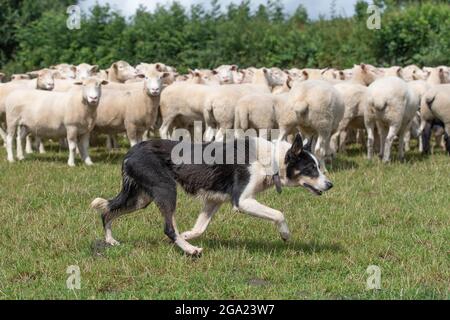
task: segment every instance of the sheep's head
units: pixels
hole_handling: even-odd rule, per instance
[[[223,84],[231,84],[235,83],[234,78],[234,72],[238,71],[238,66],[236,65],[222,65],[212,71],[214,75],[218,78],[220,83]]]
[[[110,71],[114,73],[116,79],[120,82],[124,82],[128,80],[135,79],[138,74],[135,68],[134,68],[128,63],[124,61],[118,61],[113,64]]]
[[[76,67],[76,79],[83,80],[93,76],[95,76],[99,69],[99,66],[97,65],[91,65],[84,63],[82,63]]]
[[[99,79],[95,77],[91,77],[83,80],[76,80],[73,85],[82,86],[82,95],[83,101],[85,101],[88,106],[97,106],[100,100],[101,95],[102,91],[100,86],[108,84],[108,81]]]
[[[140,74],[139,77],[144,79],[144,87],[146,91],[149,96],[156,97],[160,95],[164,84],[164,80],[171,75],[170,74],[169,72],[154,72],[146,75]]]
[[[54,89],[55,83],[54,78],[54,74],[53,70],[49,69],[43,69],[41,70],[28,73],[32,78],[36,78],[36,88],[42,90],[46,90],[50,91]]]
[[[77,71],[77,67],[73,65],[65,64],[58,64],[60,65],[55,65],[50,67],[51,70],[54,70],[54,74],[55,78],[64,79],[75,79],[76,77]]]

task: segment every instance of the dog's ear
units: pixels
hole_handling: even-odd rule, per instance
[[[294,141],[291,147],[290,151],[293,155],[297,156],[302,152],[303,148],[303,140],[300,134],[301,133],[297,133],[295,137]]]
[[[287,152],[285,158],[285,163],[287,163],[299,156],[300,154],[303,150],[303,140],[300,134],[298,132],[295,137],[295,139],[291,147]]]
[[[309,140],[308,139],[306,143],[303,147],[303,149],[309,152],[312,152],[312,142],[314,138],[312,136]]]

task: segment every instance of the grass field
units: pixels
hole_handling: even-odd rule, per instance
[[[448,299],[450,295],[450,158],[442,152],[430,157],[422,157],[415,151],[408,153],[406,163],[395,162],[387,167],[376,161],[369,163],[358,148],[352,147],[347,156],[339,156],[329,174],[336,187],[323,197],[316,197],[302,189],[285,189],[281,196],[272,189],[258,197],[261,202],[284,212],[292,233],[292,240],[285,244],[272,224],[232,211],[229,205],[223,206],[202,238],[191,242],[204,248],[204,255],[198,259],[187,258],[165,238],[161,216],[153,203],[144,211],[126,216],[114,225],[115,237],[122,243],[120,247],[106,248],[102,247],[103,232],[99,216],[88,208],[94,197],[113,197],[120,188],[120,166],[125,150],[111,154],[94,149],[95,166],[91,168],[78,164],[77,168],[66,167],[67,153],[50,152],[45,155],[33,155],[23,162],[11,165],[6,162],[4,148],[0,152],[0,299],[116,299],[440,299]],[[181,193],[178,202],[177,222],[181,232],[191,228],[200,209],[199,202]],[[370,264],[381,267],[381,290],[366,290],[367,268]],[[68,265],[78,265],[81,271],[81,290],[68,290],[66,286]]]

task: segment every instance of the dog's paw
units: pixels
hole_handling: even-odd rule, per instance
[[[113,246],[117,246],[121,244],[116,240],[112,238],[108,239],[105,240],[105,241],[108,245]]]
[[[186,254],[193,257],[200,257],[202,255],[203,249],[204,248],[194,247],[196,246],[192,246],[188,248],[185,251]]]

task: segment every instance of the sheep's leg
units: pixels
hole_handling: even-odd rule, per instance
[[[411,141],[411,131],[409,130],[408,129],[404,135],[403,144],[404,142],[404,151],[409,152],[411,149],[410,143]]]
[[[41,154],[45,154],[46,152],[44,144],[41,138],[37,137],[36,139],[39,146],[38,149],[39,147],[39,153]]]
[[[80,152],[80,155],[82,160],[86,165],[91,166],[93,165],[93,163],[89,155],[89,142],[90,134],[88,133],[80,137],[80,141],[78,144],[78,148]]]
[[[142,137],[138,131],[135,125],[128,125],[127,128],[127,136],[129,140],[131,147],[135,146],[137,144],[142,141]]]
[[[68,166],[73,167],[75,166],[75,157],[77,146],[77,132],[76,128],[72,128],[71,127],[67,128],[67,137],[69,152]]]
[[[26,129],[24,127],[20,126],[18,127],[17,136],[16,146],[17,150],[17,159],[20,160],[24,160],[24,152],[23,147],[26,142],[26,140],[28,133]]]
[[[382,124],[378,124],[377,126],[379,133],[379,155],[380,159],[383,159],[385,152],[385,147],[386,141],[387,131],[384,125]]]
[[[215,137],[215,141],[223,141],[224,137],[224,130],[225,132],[224,128],[220,128],[217,132]]]
[[[7,135],[4,129],[3,129],[1,125],[0,126],[0,136],[4,143],[5,148],[6,146],[6,141]]]
[[[175,117],[170,117],[166,119],[164,119],[162,124],[159,130],[161,139],[170,139],[169,132],[169,130]]]
[[[181,233],[181,237],[186,240],[197,238],[203,234],[208,226],[212,218],[219,208],[221,204],[208,200],[206,200],[202,211],[198,217],[196,222],[192,230]]]
[[[314,149],[316,155],[319,159],[320,164],[324,171],[325,172],[327,172],[325,161],[329,155],[330,154],[329,149],[329,134],[327,138],[327,136],[319,135]]]
[[[25,152],[27,154],[32,154],[34,152],[33,149],[33,145],[31,135],[27,135],[26,137],[26,141]]]
[[[109,152],[111,152],[113,148],[112,137],[111,135],[107,135],[106,138],[106,147]]]
[[[331,152],[336,155],[338,151],[341,151],[340,145],[341,139],[341,131],[337,130],[339,131],[336,132],[331,136],[330,145]]]
[[[375,134],[374,125],[375,124],[371,123],[366,125],[367,137],[367,156],[368,160],[372,160],[373,159],[374,149]]]
[[[386,163],[390,162],[390,156],[393,142],[396,136],[398,131],[398,127],[393,125],[389,127],[389,129],[388,134],[384,142],[384,149],[383,162]],[[403,141],[402,144],[403,146]]]
[[[283,142],[281,141],[286,140],[287,136],[289,132],[287,129],[288,128],[280,128],[279,131],[278,142]]]
[[[406,131],[399,132],[398,137],[399,137],[398,152],[400,162],[405,160],[405,151],[409,151],[410,150],[406,150],[406,138],[408,134],[409,131],[410,133],[409,129],[405,132]]]
[[[111,135],[112,145],[113,149],[119,149],[120,147],[117,136],[118,135],[115,134]]]

